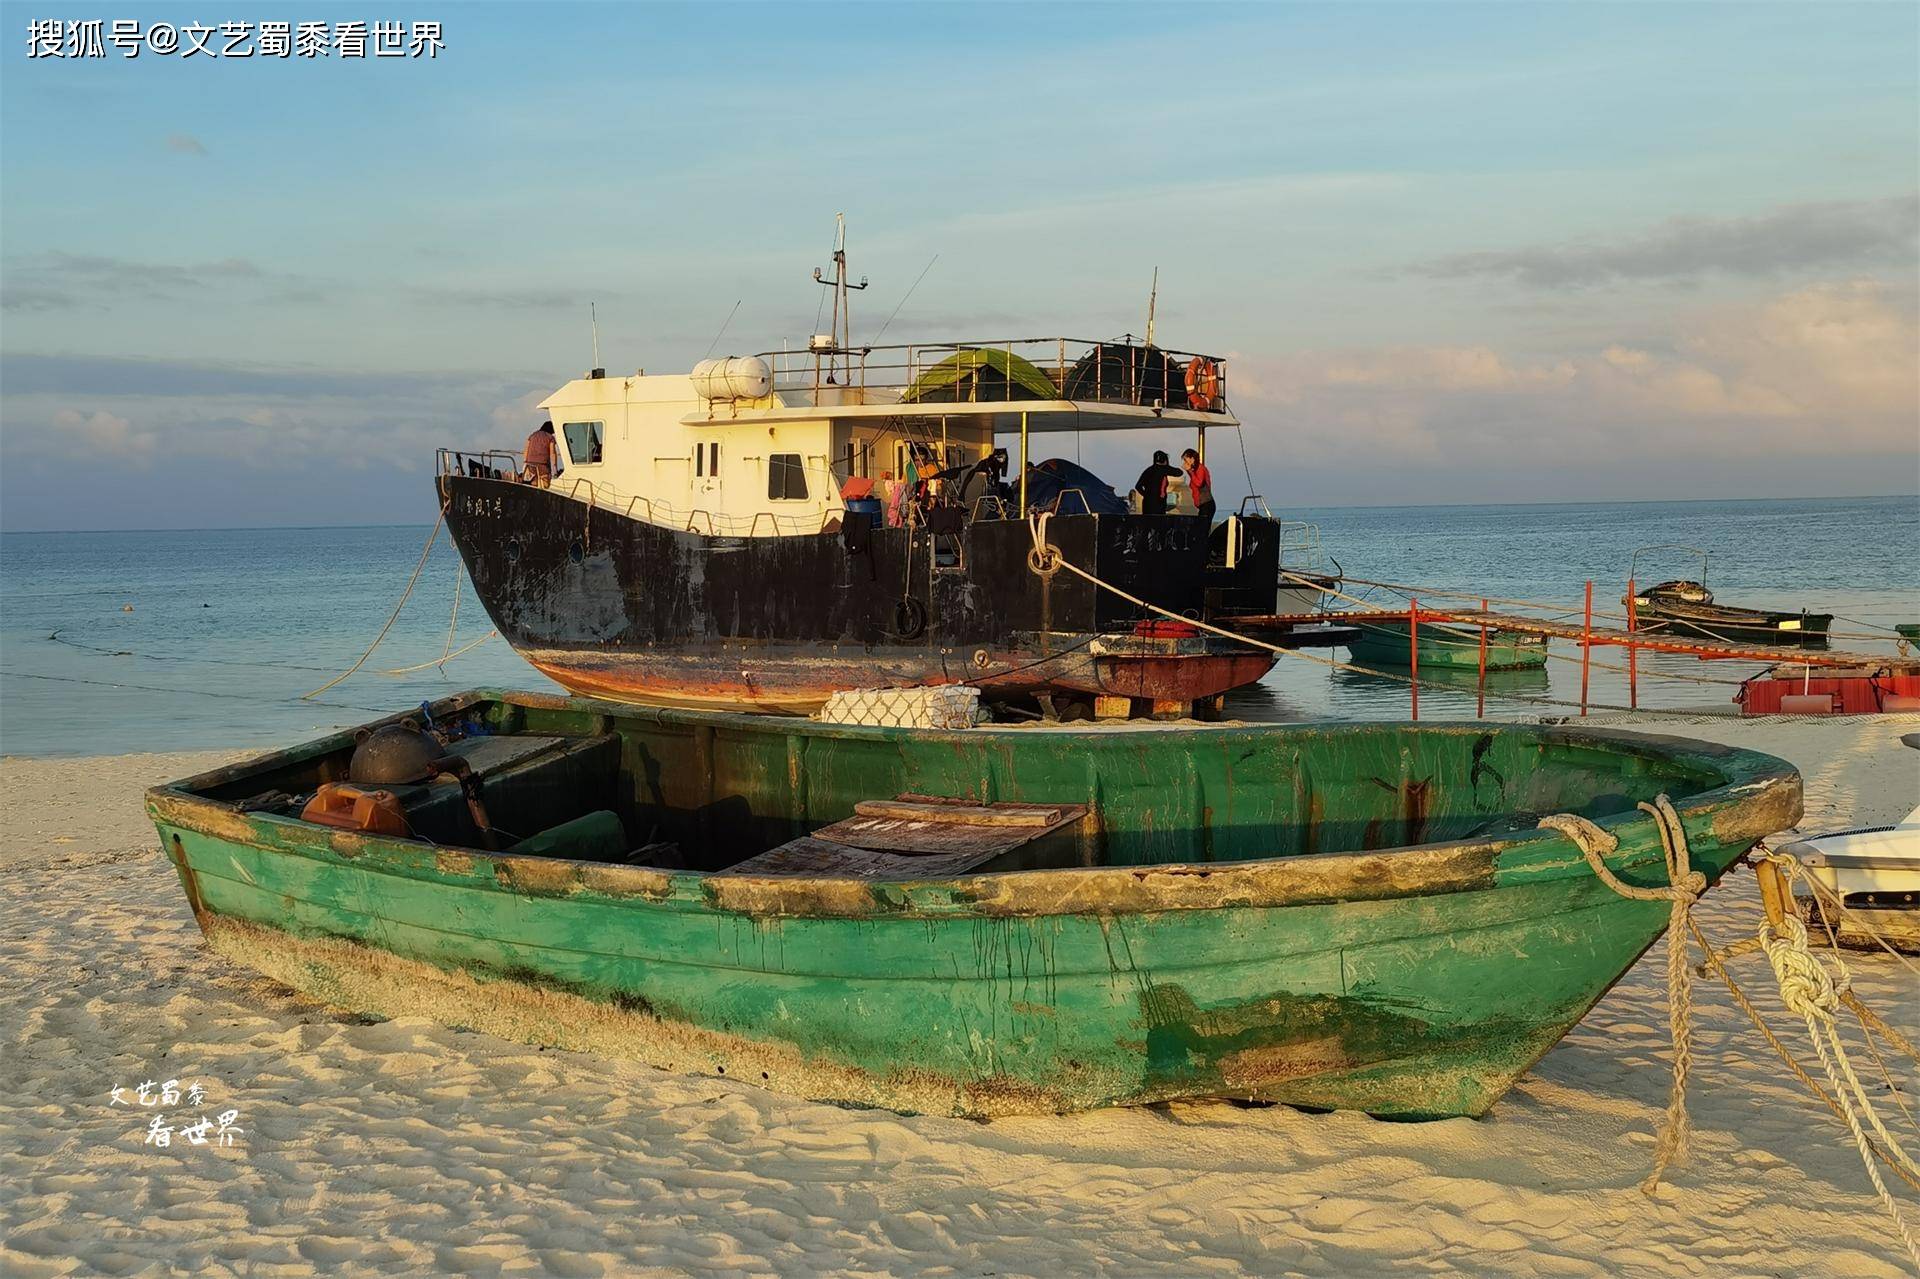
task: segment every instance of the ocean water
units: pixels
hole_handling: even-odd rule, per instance
[[[436,669],[385,673],[435,660],[485,634],[490,626],[444,536],[434,545],[398,623],[360,672],[312,700],[301,699],[359,659],[392,610],[420,558],[427,526],[0,535],[0,753],[48,755],[283,745],[475,685],[554,689],[495,637]],[[1418,586],[1424,608],[1462,603],[1439,592],[1550,603],[1577,621],[1585,582],[1594,580],[1595,609],[1617,610],[1634,548],[1655,543],[1685,543],[1708,551],[1708,583],[1724,603],[1835,612],[1834,630],[1858,634],[1834,646],[1893,654],[1893,623],[1920,620],[1920,497],[1890,498],[1287,510],[1286,516],[1317,523],[1324,548],[1352,578]],[[1231,695],[1230,714],[1248,720],[1405,719],[1410,705],[1405,681],[1335,669],[1314,658],[1346,661],[1345,649],[1284,656],[1261,686]],[[1641,658],[1640,705],[1652,708],[1727,708],[1736,685],[1763,665],[1648,653]],[[1581,693],[1578,646],[1555,640],[1548,670],[1489,676],[1488,716],[1510,719],[1569,713]],[[1474,715],[1472,677],[1421,689],[1422,720]],[[1641,581],[1696,576],[1698,559],[1676,550],[1642,557]],[[1627,703],[1624,672],[1592,669],[1589,697],[1596,708]],[[1390,588],[1353,586],[1372,603],[1404,607]],[[1623,663],[1620,651],[1595,650],[1596,663]]]

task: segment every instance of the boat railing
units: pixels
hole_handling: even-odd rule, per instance
[[[522,454],[510,450],[492,449],[473,451],[438,448],[436,452],[436,475],[441,476],[455,475],[471,478],[516,479],[525,471]]]
[[[1112,341],[1057,338],[1031,338],[760,352],[772,372],[772,389],[794,406],[814,408],[853,405],[921,406],[936,414],[941,404],[1064,400],[1219,413],[1227,412],[1226,363],[1219,357],[1147,345],[1128,337]]]
[[[970,509],[968,517],[970,523],[989,521],[1002,521],[1016,518],[1013,504],[996,495],[987,494],[975,498]]]
[[[552,481],[552,491],[589,506],[618,512],[626,517],[672,529],[712,536],[797,536],[821,533],[843,512],[836,506],[805,514],[785,515],[765,510],[748,515],[732,515],[700,508],[682,509],[658,499],[623,493],[604,483],[584,478],[563,476]]]
[[[1093,511],[1084,491],[1078,487],[1064,489],[1055,497],[1052,514],[1062,516],[1074,513],[1067,508],[1067,501],[1069,497],[1076,499],[1080,508],[1079,514],[1092,515]]]
[[[844,511],[838,496],[837,479],[831,471],[809,465],[804,469],[829,482],[827,490],[831,495],[820,509],[793,515],[762,511],[747,515],[731,515],[699,508],[684,510],[660,499],[625,493],[608,484],[566,472],[554,477],[547,488],[583,504],[669,528],[709,535],[778,536],[812,535],[823,531]],[[526,483],[522,455],[508,450],[461,450],[441,448],[436,451],[436,475],[488,479],[512,483]]]
[[[1323,572],[1326,558],[1321,543],[1320,532],[1316,524],[1303,521],[1279,520],[1278,524],[1279,534],[1279,564],[1282,571],[1315,574]]]

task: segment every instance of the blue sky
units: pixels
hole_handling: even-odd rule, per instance
[[[534,399],[588,364],[586,305],[597,302],[607,366],[679,371],[703,354],[737,299],[726,350],[774,348],[809,331],[836,210],[848,213],[855,271],[872,277],[854,332],[868,336],[937,252],[888,339],[1139,332],[1155,265],[1164,342],[1232,354],[1231,383],[1260,488],[1287,505],[1920,491],[1915,310],[1920,141],[1920,12],[1910,5],[1357,5],[437,5],[398,10],[6,4],[0,95],[0,523],[9,529],[343,523],[430,518],[432,446],[520,440]],[[441,20],[447,48],[436,60],[27,59],[30,18]],[[1087,457],[1121,476],[1153,441],[1090,444]]]

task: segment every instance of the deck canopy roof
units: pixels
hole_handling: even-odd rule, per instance
[[[1227,406],[1225,361],[1196,353],[1167,350],[1127,338],[1109,342],[1047,338],[770,352],[760,354],[772,372],[771,400],[752,404],[718,402],[682,420],[692,425],[724,416],[734,419],[896,418],[985,420],[995,432],[1020,430],[1023,420],[1029,433],[1141,429],[1170,424],[1198,427],[1238,425]]]

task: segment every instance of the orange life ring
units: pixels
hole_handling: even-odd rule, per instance
[[[1219,395],[1219,370],[1214,362],[1203,356],[1194,358],[1188,365],[1186,372],[1186,384],[1191,408],[1204,411],[1216,408]]]

